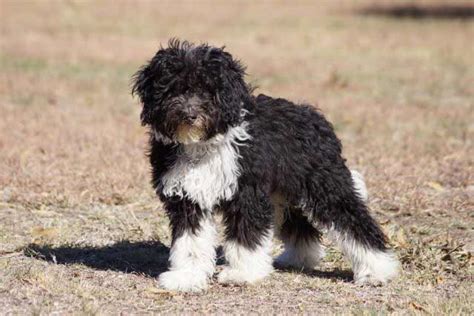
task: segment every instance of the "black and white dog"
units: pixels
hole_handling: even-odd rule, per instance
[[[150,129],[150,148],[149,157],[152,168],[152,183],[163,203],[170,221],[172,236],[169,271],[160,275],[159,282],[164,288],[183,291],[199,291],[205,289],[215,269],[216,230],[213,215],[219,211],[222,215],[225,232],[224,252],[227,264],[218,276],[218,282],[239,284],[257,282],[273,271],[271,252],[274,233],[284,242],[285,250],[276,260],[277,265],[286,267],[313,268],[323,256],[324,252],[320,240],[322,230],[338,244],[351,263],[356,283],[386,282],[397,274],[398,262],[387,246],[386,238],[365,205],[366,191],[363,179],[357,172],[348,170],[341,154],[341,144],[329,122],[310,105],[296,105],[284,99],[276,99],[263,95],[253,96],[251,87],[244,81],[245,71],[243,65],[222,48],[171,40],[166,48],[161,48],[152,59],[137,72],[134,78],[133,93],[138,95],[143,105],[140,121]]]

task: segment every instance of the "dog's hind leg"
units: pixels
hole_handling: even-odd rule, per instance
[[[272,245],[273,231],[272,223],[273,211],[271,203],[265,193],[254,187],[241,185],[241,188],[234,199],[226,203],[222,206],[225,229],[225,234],[224,251],[227,264],[218,276],[219,283],[241,284],[246,283],[253,283],[262,279],[273,271],[271,252]]]
[[[399,268],[399,264],[393,253],[387,247],[386,238],[377,223],[371,216],[364,202],[363,197],[352,174],[346,169],[342,169],[340,173],[328,177],[312,179],[310,189],[312,196],[308,204],[313,210],[307,209],[305,215],[328,230],[328,235],[341,249],[351,262],[354,273],[354,279],[358,284],[369,283],[384,283],[396,276]]]
[[[351,224],[340,219],[331,225],[328,231],[329,238],[339,246],[346,257],[350,260],[354,274],[354,281],[358,284],[372,284],[385,283],[393,278],[398,274],[399,264],[394,254],[384,244],[382,247],[380,237],[381,231],[372,219],[364,216],[356,217],[349,216]],[[359,212],[365,212],[360,209]]]
[[[288,208],[284,214],[284,218],[280,228],[278,228],[278,234],[284,244],[284,251],[275,260],[276,267],[303,269],[313,269],[325,255],[324,248],[320,241],[321,235],[318,229],[309,223],[307,218],[303,216],[300,209]]]

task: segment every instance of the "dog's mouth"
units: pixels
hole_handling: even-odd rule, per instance
[[[176,130],[175,135],[177,141],[182,144],[191,144],[200,142],[204,137],[206,133],[202,120],[198,119],[191,123],[183,123],[179,125]]]

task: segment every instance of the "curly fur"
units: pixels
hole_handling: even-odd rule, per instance
[[[221,212],[225,228],[225,250],[228,263],[218,280],[227,283],[256,282],[273,271],[268,259],[271,246],[271,232],[274,228],[285,245],[285,252],[276,260],[280,265],[312,268],[323,257],[323,249],[319,242],[322,231],[328,231],[353,264],[356,282],[385,282],[397,275],[398,263],[387,245],[386,238],[366,208],[367,191],[361,174],[348,169],[342,156],[342,146],[331,125],[320,112],[310,105],[304,104],[297,105],[287,100],[263,95],[254,96],[252,88],[244,82],[245,68],[222,48],[171,40],[167,48],[161,48],[151,60],[136,73],[132,93],[138,95],[143,105],[140,121],[150,129],[150,148],[149,157],[152,168],[152,184],[163,203],[170,220],[173,240],[172,253],[180,254],[172,258],[172,270],[187,263],[188,257],[199,256],[213,259],[214,238],[202,238],[203,231],[209,231],[209,219],[216,212]],[[191,279],[174,274],[159,278],[165,288],[188,290],[204,289],[202,276],[193,284]],[[209,277],[210,269],[205,268],[200,275]],[[278,206],[271,197],[276,195],[280,196]],[[200,261],[196,259],[195,271],[199,273]],[[203,240],[209,240],[210,247],[203,246]]]

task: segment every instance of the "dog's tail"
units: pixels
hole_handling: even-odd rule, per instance
[[[367,202],[368,198],[368,193],[366,185],[363,177],[362,174],[355,170],[350,170],[351,172],[353,182],[355,191],[359,194],[360,198],[365,202]]]

